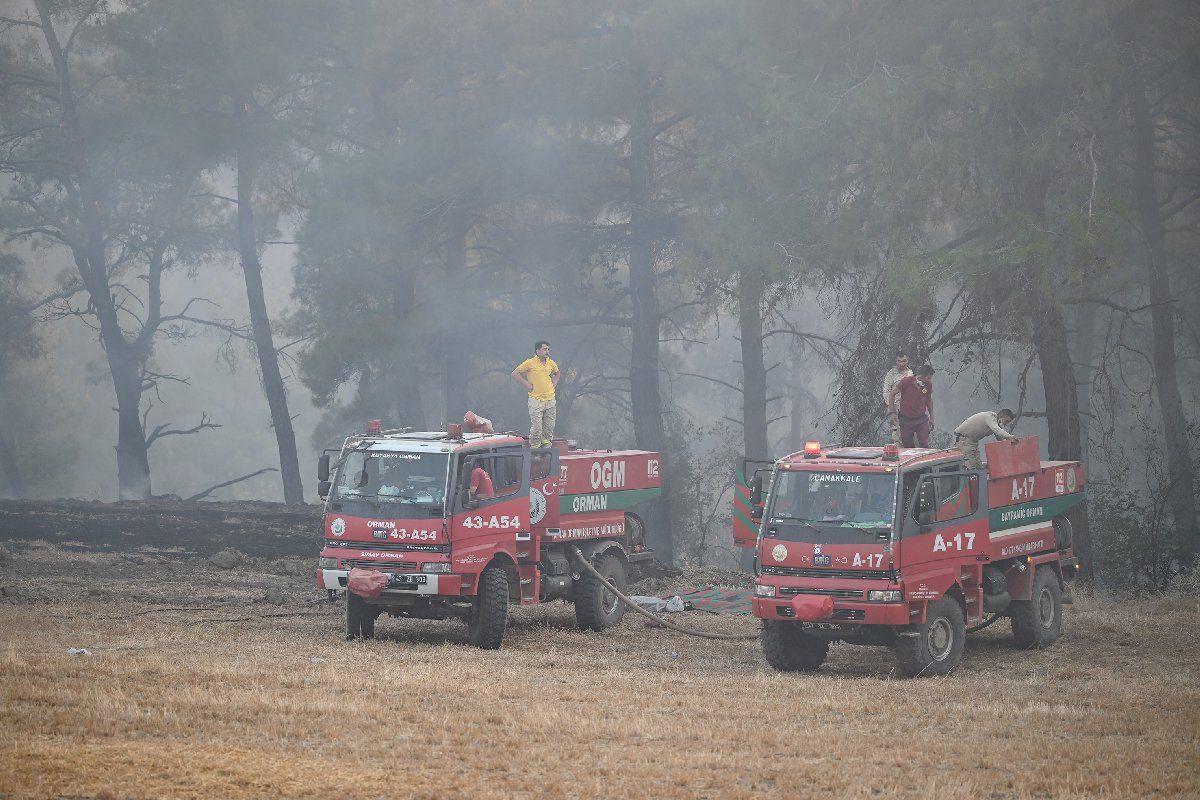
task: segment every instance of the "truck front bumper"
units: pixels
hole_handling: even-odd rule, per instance
[[[911,624],[909,604],[905,602],[869,602],[834,597],[834,610],[832,616],[822,622],[847,624],[897,626]],[[773,620],[787,620],[795,618],[791,601],[795,595],[779,595],[775,597],[760,597],[756,596],[752,598],[752,610],[755,617]]]
[[[424,583],[397,586],[393,585],[383,591],[379,602],[391,598],[438,595],[445,596],[457,596],[462,595],[461,576],[453,574],[414,573],[426,578]],[[348,581],[349,571],[344,569],[318,569],[318,587],[335,591],[345,591]],[[386,575],[415,575],[412,573],[392,573],[381,570]]]

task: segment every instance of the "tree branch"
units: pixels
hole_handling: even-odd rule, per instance
[[[713,382],[726,387],[740,394],[744,391],[742,388],[719,379],[704,375],[694,373],[684,372],[679,374],[684,377],[693,377]]]
[[[222,425],[211,422],[205,413],[202,413],[202,417],[200,423],[195,427],[188,429],[168,429],[169,423],[165,423],[158,426],[146,437],[146,448],[149,449],[152,444],[157,440],[166,436],[175,435],[188,435],[197,433],[205,429],[214,429],[222,427]]]
[[[260,469],[256,471],[215,485],[201,492],[186,498],[185,501],[193,501],[200,500],[217,490],[249,479],[258,475],[268,472],[277,472],[279,469],[272,467]]]

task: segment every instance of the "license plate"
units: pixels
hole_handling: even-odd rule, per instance
[[[801,629],[814,630],[827,630],[838,631],[843,630],[843,626],[838,623],[817,622],[801,621]]]
[[[423,574],[391,574],[389,581],[390,586],[410,586],[423,585],[427,583],[427,576]]]
[[[814,555],[813,562],[815,566],[831,566],[831,555],[825,554],[821,554],[819,555]]]

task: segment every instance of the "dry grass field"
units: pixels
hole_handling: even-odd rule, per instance
[[[837,645],[816,675],[779,675],[766,668],[756,642],[706,642],[647,627],[631,614],[618,629],[601,634],[577,632],[569,605],[515,610],[504,650],[486,653],[465,645],[461,623],[381,620],[377,642],[342,642],[340,608],[321,602],[299,560],[256,563],[225,572],[200,559],[153,555],[90,555],[37,546],[0,560],[0,797],[134,798],[681,797],[1043,798],[1200,796],[1200,605],[1194,597],[1115,604],[1081,597],[1067,611],[1062,640],[1048,651],[1025,653],[1010,648],[1006,622],[973,636],[960,671],[946,680],[895,680],[890,651]],[[693,612],[672,617],[694,626],[730,632],[755,629],[755,621]]]

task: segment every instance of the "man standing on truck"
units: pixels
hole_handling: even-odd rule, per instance
[[[966,468],[978,470],[983,469],[979,451],[979,442],[993,433],[997,439],[1010,439],[1017,438],[1006,429],[1016,417],[1011,410],[1004,408],[997,412],[983,411],[970,416],[955,429],[955,448],[964,453]]]
[[[899,426],[902,446],[909,448],[916,446],[927,449],[929,445],[929,434],[934,424],[933,391],[932,377],[934,372],[932,366],[925,364],[918,368],[915,374],[900,379],[889,394],[889,419]],[[900,397],[898,411],[896,405],[896,396]]]
[[[551,446],[556,418],[555,390],[560,376],[557,365],[549,356],[551,344],[547,341],[541,340],[535,344],[534,357],[527,359],[512,371],[513,378],[528,390],[528,409],[530,417],[530,447],[535,448]]]
[[[885,408],[889,406],[891,393],[897,382],[902,378],[907,377],[913,374],[909,366],[909,356],[903,351],[897,351],[895,358],[895,366],[889,369],[883,378],[883,390],[882,395]],[[901,444],[899,425],[889,413],[889,424],[891,429],[892,443],[897,445]]]

